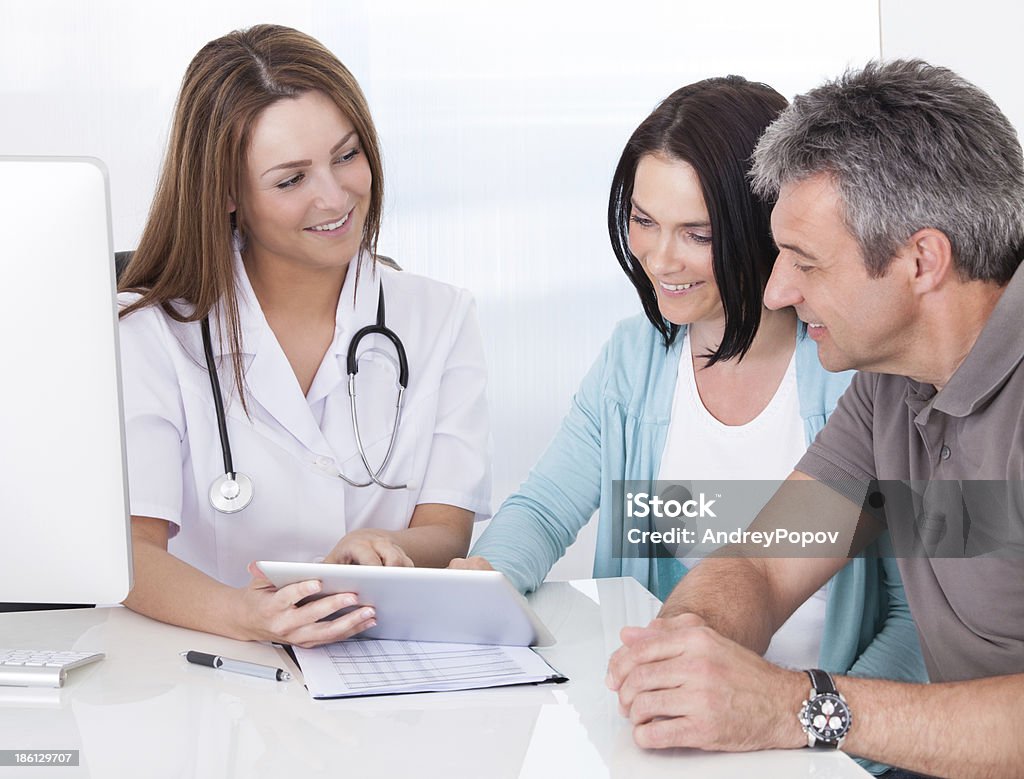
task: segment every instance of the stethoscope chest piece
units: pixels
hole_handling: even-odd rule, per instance
[[[225,513],[234,513],[240,511],[251,503],[254,492],[253,483],[249,477],[241,473],[230,474],[226,473],[215,479],[210,488],[209,495],[210,502],[216,510]]]

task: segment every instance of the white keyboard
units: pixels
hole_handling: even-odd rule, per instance
[[[0,649],[0,686],[33,687],[62,687],[68,670],[105,658],[105,653],[58,650]]]

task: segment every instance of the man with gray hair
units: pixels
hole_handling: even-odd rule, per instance
[[[651,626],[623,630],[623,645],[610,660],[608,682],[635,726],[634,739],[642,746],[741,750],[811,746],[836,748],[912,771],[945,776],[1024,776],[1024,428],[1024,270],[1019,270],[1024,242],[1024,162],[1015,131],[988,95],[950,71],[915,60],[870,65],[799,97],[764,134],[755,153],[754,184],[763,193],[778,195],[771,226],[780,253],[764,298],[768,308],[795,307],[828,370],[860,370],[820,435],[755,522],[758,528],[799,527],[841,531],[848,544],[842,553],[856,554],[887,523],[932,684],[916,685],[777,668],[759,657],[784,619],[846,563],[845,557],[771,558],[741,547],[707,560],[685,576]]]

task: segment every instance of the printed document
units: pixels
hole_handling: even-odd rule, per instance
[[[310,649],[294,648],[295,657],[302,671],[306,686],[313,698],[331,698],[403,693],[462,690],[531,683],[558,682],[566,680],[531,649],[526,647],[368,639],[350,639]]]

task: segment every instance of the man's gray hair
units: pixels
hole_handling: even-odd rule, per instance
[[[751,174],[754,189],[763,196],[776,196],[782,186],[822,173],[829,174],[843,201],[845,223],[861,247],[869,274],[882,276],[894,254],[921,228],[940,229],[949,238],[960,277],[1006,284],[1017,268],[1024,245],[1024,163],[1020,143],[1010,122],[985,92],[946,68],[932,66],[920,60],[897,60],[886,63],[874,62],[797,97],[763,135],[756,148]]]

